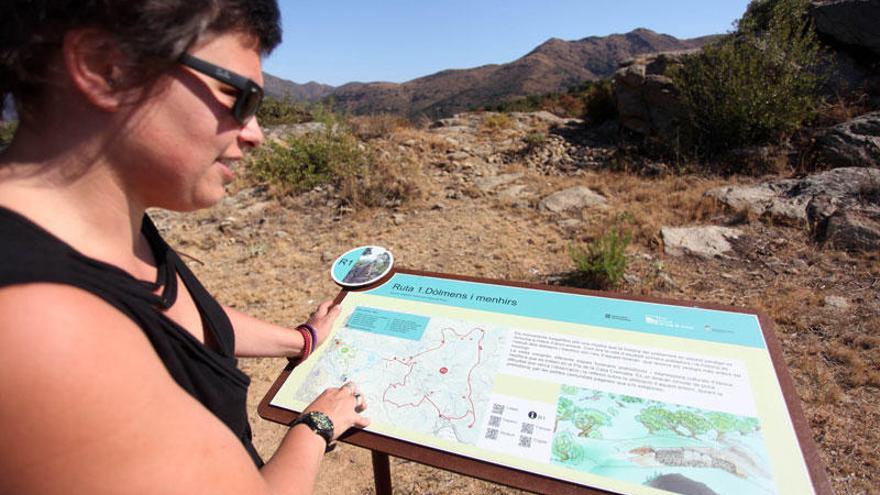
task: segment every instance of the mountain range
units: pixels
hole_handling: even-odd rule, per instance
[[[610,77],[620,62],[640,54],[697,48],[718,37],[713,35],[689,39],[681,39],[642,28],[623,34],[614,34],[602,37],[593,36],[574,41],[551,38],[522,57],[510,63],[485,65],[476,68],[447,70],[402,83],[380,82],[354,82],[335,87],[312,82],[302,85],[265,74],[267,94],[278,97],[286,95],[295,100],[307,101],[332,100],[333,109],[356,114],[389,113],[414,117],[425,115],[431,118],[441,118],[482,106],[495,104],[527,96],[561,91],[584,82]]]

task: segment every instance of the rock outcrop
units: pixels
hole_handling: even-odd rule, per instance
[[[869,0],[812,0],[810,12],[814,20],[817,32],[841,45],[862,47],[871,51],[876,55],[880,57],[880,30],[878,30],[878,20],[880,20],[880,2]]]
[[[677,91],[671,78],[665,75],[668,67],[675,64],[680,64],[683,57],[696,50],[661,53],[638,57],[624,62],[615,73],[612,81],[621,127],[640,134],[661,139],[672,137],[680,117],[680,106]]]
[[[822,92],[833,96],[848,95],[855,91],[864,91],[876,98],[880,97],[880,77],[877,70],[877,65],[880,61],[880,32],[877,28],[877,22],[880,17],[880,3],[875,1],[857,0],[812,0],[810,11],[817,32],[822,40],[827,46],[828,64],[821,69],[828,77]]]
[[[661,233],[665,253],[672,256],[690,255],[705,259],[709,259],[725,256],[734,249],[729,242],[742,236],[742,231],[732,228],[716,226],[700,226],[696,227],[683,227],[679,228],[669,227],[662,227]]]
[[[836,169],[800,179],[788,179],[747,186],[727,186],[707,191],[707,195],[736,210],[747,210],[759,217],[765,215],[778,220],[792,220],[803,221],[809,228],[816,241],[829,244],[835,248],[853,251],[868,251],[880,249],[880,170],[873,168],[850,167]]]
[[[817,154],[817,159],[821,164],[836,167],[880,167],[880,111],[866,114],[849,121],[819,132],[816,142]]]
[[[561,213],[569,210],[587,207],[604,207],[608,201],[604,197],[584,186],[578,186],[556,192],[542,200],[539,205],[539,209],[555,213]]]

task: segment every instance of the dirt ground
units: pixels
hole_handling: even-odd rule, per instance
[[[755,182],[756,178],[645,177],[603,169],[582,170],[574,174],[551,174],[514,159],[482,163],[481,176],[516,172],[524,189],[521,201],[468,187],[477,178],[451,172],[443,156],[451,150],[403,146],[404,141],[436,139],[425,131],[407,130],[378,142],[392,155],[404,153],[421,164],[421,197],[394,208],[341,209],[322,192],[280,197],[243,180],[233,185],[228,198],[210,210],[187,214],[153,213],[170,244],[186,255],[191,267],[220,301],[259,317],[290,326],[301,321],[320,301],[334,297],[338,291],[328,275],[333,258],[353,247],[372,243],[391,248],[400,267],[517,281],[553,284],[573,271],[569,246],[599,236],[620,213],[626,213],[636,238],[628,250],[627,279],[617,292],[761,309],[771,316],[805,414],[835,490],[839,494],[880,493],[880,277],[880,258],[876,255],[853,255],[820,247],[811,242],[803,226],[774,224],[719,209],[701,198],[706,189],[730,182]],[[708,260],[664,255],[659,227],[711,224],[733,224],[747,233],[731,257]],[[396,494],[471,494],[518,493],[512,489],[392,458],[392,478]],[[369,451],[343,444],[324,459],[316,494],[357,494],[374,492]],[[257,417],[256,406],[286,363],[279,359],[244,359],[239,366],[253,378],[248,405],[257,448],[264,457],[270,456],[287,429]],[[536,208],[537,200],[548,192],[580,184],[601,192],[610,200],[607,210],[584,209],[565,221]],[[520,136],[532,131],[519,129]]]

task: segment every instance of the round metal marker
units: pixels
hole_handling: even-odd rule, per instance
[[[335,260],[331,268],[331,276],[336,283],[344,287],[362,287],[373,283],[383,278],[392,268],[394,260],[390,251],[382,247],[373,245],[358,247],[347,252]]]

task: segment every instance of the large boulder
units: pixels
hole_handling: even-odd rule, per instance
[[[734,249],[730,242],[742,236],[742,231],[733,228],[714,226],[677,227],[665,227],[660,228],[665,253],[672,256],[689,255],[705,259],[719,258],[725,256]]]
[[[706,195],[736,210],[747,210],[758,216],[768,216],[777,220],[795,220],[807,226],[816,241],[844,250],[869,252],[880,249],[880,168],[849,167],[836,169],[799,179],[788,179],[747,186],[727,186],[707,191]]]
[[[816,197],[827,196],[837,205],[849,205],[865,200],[865,191],[880,189],[880,170],[862,167],[849,167],[830,170],[822,173],[798,179],[784,179],[752,185],[724,186],[708,190],[705,195],[735,210],[748,211],[757,216],[768,216],[776,220],[808,220],[807,205]]]
[[[672,136],[680,118],[681,108],[678,98],[678,93],[671,78],[666,75],[668,68],[673,65],[680,64],[684,56],[699,50],[686,50],[640,56],[622,63],[613,76],[612,84],[621,127],[640,134],[661,139]]]
[[[814,20],[816,29],[820,34],[842,45],[860,47],[871,51],[876,55],[880,56],[880,30],[877,25],[880,20],[880,2],[873,0],[812,0],[810,12]]]
[[[816,138],[816,149],[817,159],[820,163],[836,167],[880,167],[880,111],[866,114],[849,121],[821,131]]]
[[[817,223],[814,231],[818,241],[830,244],[833,248],[857,252],[876,252],[880,247],[880,202],[872,206],[866,206],[834,210],[824,223]]]
[[[552,194],[541,201],[539,205],[539,210],[555,213],[562,213],[569,210],[585,208],[586,207],[595,207],[602,208],[606,207],[607,199],[601,195],[584,186],[576,186]]]
[[[871,107],[880,104],[880,76],[876,68],[880,60],[880,31],[876,27],[880,14],[880,3],[875,0],[812,0],[810,11],[817,32],[826,46],[823,51],[825,55],[818,71],[826,77],[822,89],[823,94],[846,99],[851,96],[863,92],[871,98]]]

